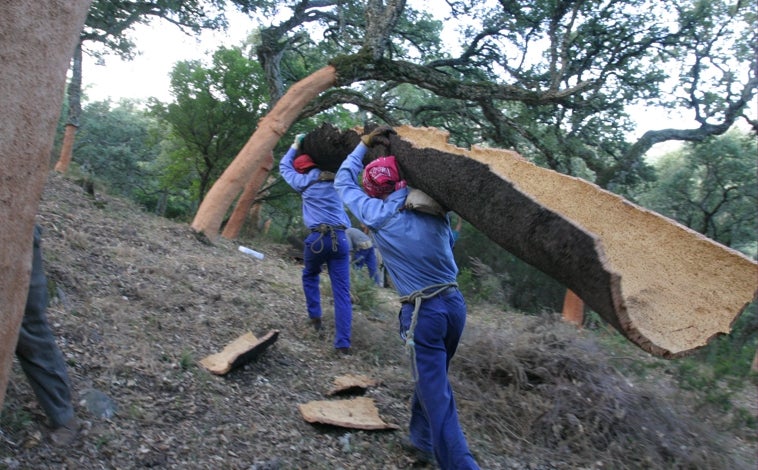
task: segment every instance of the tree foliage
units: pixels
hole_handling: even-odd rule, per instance
[[[686,144],[682,150],[665,155],[656,164],[658,179],[639,197],[642,204],[683,224],[721,243],[755,257],[757,252],[756,237],[758,226],[758,186],[756,158],[758,152],[755,137],[735,129],[717,138],[711,138],[700,144]]]
[[[95,0],[91,3],[85,23],[74,51],[71,69],[71,78],[67,86],[68,110],[66,135],[65,139],[68,145],[63,145],[63,149],[73,149],[76,131],[80,125],[82,85],[82,62],[85,51],[102,64],[106,54],[113,54],[128,59],[132,58],[135,52],[135,45],[128,32],[138,24],[148,24],[155,19],[161,19],[175,25],[184,31],[196,33],[205,28],[218,29],[226,26],[226,21],[223,15],[224,0],[162,0],[116,1]],[[73,155],[64,151],[60,157],[59,165],[56,169],[64,172]]]
[[[82,114],[82,128],[75,149],[80,170],[86,177],[106,183],[112,192],[126,197],[135,198],[142,191],[143,185],[154,177],[145,170],[157,157],[158,151],[159,136],[156,132],[159,124],[139,108],[139,103],[129,100],[123,100],[115,104],[109,101],[94,102],[87,105]]]
[[[265,89],[260,86],[262,82],[262,70],[258,63],[245,57],[240,48],[220,48],[213,55],[211,64],[206,66],[199,60],[178,62],[171,71],[171,90],[175,102],[165,104],[153,99],[151,109],[155,116],[170,124],[171,135],[182,144],[172,150],[169,159],[175,162],[168,167],[179,174],[174,175],[174,180],[182,180],[191,175],[193,197],[197,203],[201,201],[210,186],[236,155],[254,129],[258,120],[266,112],[268,97]]]
[[[94,0],[89,11],[80,39],[82,43],[94,45],[86,51],[99,60],[106,54],[115,54],[123,58],[131,59],[135,52],[135,42],[128,32],[138,25],[147,24],[154,20],[160,19],[175,25],[187,33],[197,33],[202,29],[220,29],[226,26],[226,20],[223,14],[223,8],[226,2],[222,0],[149,0],[127,1]]]
[[[286,20],[261,30],[260,61],[271,63],[267,52],[276,49],[277,67],[265,68],[269,82],[277,82],[277,91],[301,77],[282,73],[296,57],[308,57],[304,74],[329,62],[338,68],[339,85],[307,108],[308,115],[339,103],[351,103],[390,123],[434,123],[450,130],[455,142],[479,142],[514,149],[542,165],[570,174],[578,173],[616,192],[650,178],[652,173],[642,157],[653,144],[668,140],[698,141],[724,132],[742,116],[751,120],[749,104],[756,87],[755,11],[747,1],[729,2],[628,0],[556,2],[550,0],[503,2],[486,1],[446,2],[450,20],[461,24],[459,47],[441,42],[442,22],[401,2],[369,1],[361,8],[341,2],[307,1],[279,2],[279,13],[289,8],[292,13]],[[697,128],[654,129],[634,143],[627,138],[634,127],[627,108],[642,105],[688,109]],[[412,108],[395,105],[400,83],[426,90],[426,97]]]

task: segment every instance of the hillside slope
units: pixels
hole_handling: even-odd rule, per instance
[[[262,261],[238,253],[236,243],[222,241],[212,246],[197,241],[187,225],[158,218],[121,199],[99,194],[93,198],[63,176],[51,173],[37,219],[43,228],[43,251],[51,289],[50,320],[68,362],[80,416],[86,421],[83,435],[71,449],[56,449],[45,442],[43,415],[18,365],[14,365],[0,427],[0,468],[88,468],[363,469],[401,469],[417,465],[398,445],[408,422],[408,400],[413,386],[397,334],[395,294],[383,288],[359,298],[354,311],[353,356],[337,356],[330,345],[333,320],[327,281],[322,285],[326,335],[319,336],[307,324],[298,263],[290,247],[257,240],[243,242],[266,255]],[[664,382],[621,377],[608,357],[622,355],[625,361],[656,361],[633,347],[609,353],[590,336],[558,323],[553,316],[527,317],[488,306],[471,306],[465,338],[451,369],[463,427],[482,469],[615,468],[754,468],[754,443],[719,430],[680,406],[683,397]],[[335,377],[348,373],[367,375],[381,384],[367,391],[385,421],[400,426],[398,431],[359,431],[305,423],[296,405],[325,399]],[[280,330],[279,340],[255,361],[221,378],[198,367],[198,361],[250,330],[259,336],[272,329]],[[99,416],[92,406],[96,392],[101,392],[116,404],[112,416]]]

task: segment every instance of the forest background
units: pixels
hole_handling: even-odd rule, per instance
[[[94,2],[75,59],[51,167],[65,152],[66,130],[76,129],[69,172],[94,189],[129,198],[155,214],[179,221],[191,221],[211,187],[239,152],[262,119],[293,84],[327,64],[371,50],[380,52],[378,69],[324,93],[306,107],[274,150],[275,163],[237,239],[255,248],[257,241],[286,242],[302,238],[299,197],[278,177],[276,164],[296,133],[309,132],[324,122],[343,128],[379,122],[437,127],[449,131],[451,143],[464,147],[480,145],[514,149],[535,164],[585,179],[671,218],[755,259],[757,250],[756,113],[756,5],[742,1],[621,1],[440,2],[443,20],[405,2],[271,1],[192,1]],[[82,57],[107,63],[108,57],[132,57],[137,51],[133,27],[150,22],[192,33],[223,28],[231,11],[250,17],[250,35],[239,44],[217,47],[210,55],[174,63],[170,73],[170,99],[89,101],[82,86]],[[530,314],[559,311],[565,288],[498,247],[464,221],[455,254],[461,270],[459,282],[468,299]],[[745,379],[758,341],[758,314],[751,304],[735,325],[733,333],[709,346],[681,367],[710,364],[705,383],[725,378]],[[640,109],[675,110],[690,123],[672,121],[638,135],[634,133]],[[441,33],[452,22],[456,24],[460,49],[451,51]],[[676,150],[650,159],[649,149],[660,142],[683,142]],[[602,321],[589,311],[584,326],[594,328]],[[382,45],[366,47],[374,39]]]

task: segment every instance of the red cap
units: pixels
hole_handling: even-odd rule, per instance
[[[313,161],[309,155],[305,154],[301,154],[301,155],[295,158],[293,162],[293,166],[297,172],[303,174],[307,173],[311,169],[317,166]]]

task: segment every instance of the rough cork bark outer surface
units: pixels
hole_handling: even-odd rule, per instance
[[[90,4],[90,0],[62,1],[4,0],[0,17],[0,130],[0,218],[2,225],[0,232],[0,326],[0,407],[3,402],[29,286],[33,227],[48,168],[48,159],[52,146],[64,92],[66,75],[76,42]]]
[[[634,204],[589,182],[534,165],[512,151],[479,147],[464,149],[449,144],[447,132],[432,128],[405,127],[397,127],[389,149],[373,149],[367,161],[381,153],[395,155],[409,185],[423,190],[448,209],[456,212],[503,248],[562,283],[632,342],[654,355],[670,358],[684,355],[704,346],[716,336],[727,333],[747,304],[755,298],[758,267],[751,259],[671,220]],[[341,131],[329,126],[323,126],[305,137],[332,145],[325,159],[333,166],[337,155],[347,155],[358,142],[359,134],[354,131]],[[322,156],[311,154],[316,162]]]

